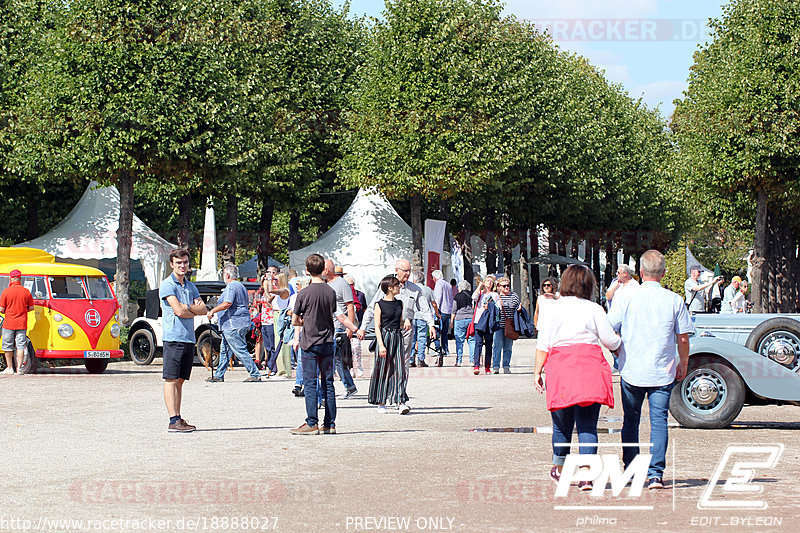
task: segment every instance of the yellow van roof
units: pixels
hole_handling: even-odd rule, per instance
[[[54,263],[56,258],[52,255],[40,249],[25,247],[0,247],[0,265],[11,263]]]
[[[34,248],[14,247],[0,247],[0,274],[8,275],[12,269],[19,269],[23,276],[36,275],[52,275],[81,276],[85,275],[96,276],[105,276],[103,272],[96,268],[87,266],[55,262],[55,257],[48,253]]]

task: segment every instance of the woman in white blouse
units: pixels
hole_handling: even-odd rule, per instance
[[[604,357],[601,345],[613,351],[618,350],[621,340],[613,329],[603,308],[591,300],[596,284],[594,274],[587,267],[572,265],[564,273],[561,280],[560,298],[540,310],[536,358],[534,376],[536,389],[541,393],[546,391],[547,406],[553,420],[553,466],[550,475],[555,482],[560,479],[561,469],[569,451],[573,428],[577,428],[581,454],[596,454],[597,424],[601,405],[613,407],[614,401],[610,367]],[[592,481],[580,481],[580,490],[592,490]],[[541,374],[545,367],[547,372],[546,387]]]
[[[501,304],[500,296],[495,290],[496,279],[494,275],[488,274],[473,294],[472,298],[475,308],[475,312],[473,320],[476,325],[479,322],[483,314],[488,308],[489,302],[493,300],[498,309]],[[475,375],[480,374],[481,362],[480,364],[482,347],[484,350],[484,366],[486,374],[492,374],[491,366],[493,354],[493,331],[482,332],[475,330],[475,344],[473,362]]]

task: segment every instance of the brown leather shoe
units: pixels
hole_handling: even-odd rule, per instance
[[[296,435],[315,435],[319,434],[319,429],[317,425],[313,426],[309,426],[305,423],[297,428],[290,430],[290,433]]]
[[[188,422],[183,419],[181,419],[174,423],[169,424],[168,431],[173,432],[192,432],[196,430],[196,426],[188,424]]]
[[[322,433],[325,434],[336,434],[336,430],[335,427],[330,427],[322,426]]]

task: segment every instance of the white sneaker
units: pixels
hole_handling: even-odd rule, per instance
[[[387,414],[387,410],[385,406],[381,405],[379,405],[377,409],[378,410],[378,414]]]
[[[410,408],[406,405],[405,404],[401,404],[399,405],[398,406],[398,410],[401,415],[407,414],[410,412]]]
[[[7,367],[6,369],[1,372],[0,373],[1,374],[11,375],[16,373],[13,369],[12,367]]]

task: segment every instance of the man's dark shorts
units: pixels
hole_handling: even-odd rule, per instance
[[[162,377],[165,379],[180,379],[189,380],[193,364],[195,352],[195,345],[191,343],[167,341],[163,342],[163,364]]]

